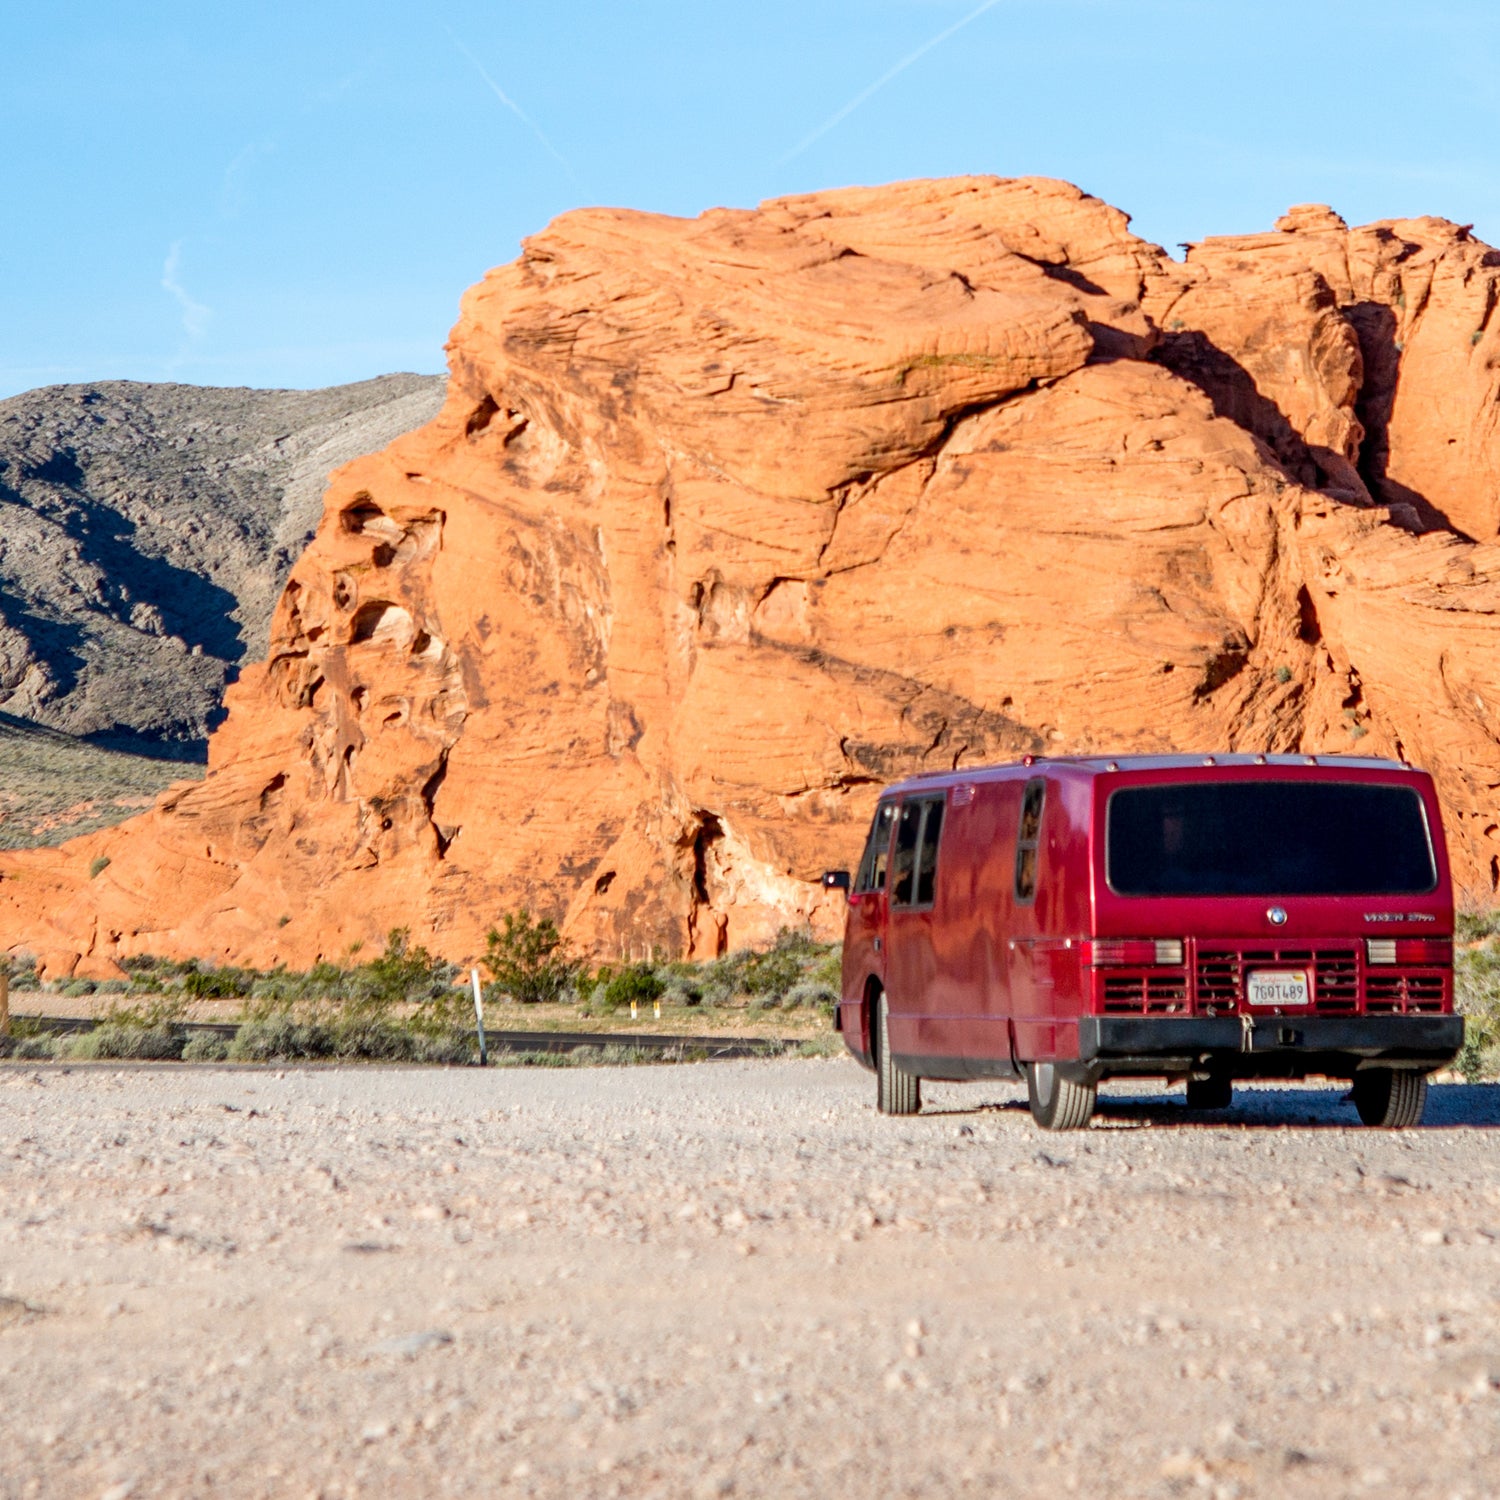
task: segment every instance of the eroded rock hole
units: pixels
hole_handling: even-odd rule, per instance
[[[1322,639],[1320,626],[1314,604],[1307,588],[1303,586],[1299,590],[1297,599],[1299,612],[1299,636],[1302,641],[1310,645],[1317,645]]]
[[[493,397],[487,395],[471,413],[465,425],[465,436],[472,438],[486,429],[497,414],[499,409]]]
[[[596,895],[602,895],[607,892],[616,877],[616,871],[610,870],[600,875],[594,883],[594,891]]]
[[[356,612],[352,621],[350,639],[351,644],[366,642],[407,642],[414,634],[412,617],[405,609],[390,601],[367,601]]]
[[[341,530],[349,534],[361,534],[372,526],[387,520],[385,514],[368,493],[361,493],[355,497],[354,502],[343,510],[340,517]]]
[[[693,877],[694,895],[699,902],[706,905],[710,900],[707,885],[707,854],[710,846],[723,837],[722,825],[716,816],[706,814],[694,838],[693,851],[694,860]]]

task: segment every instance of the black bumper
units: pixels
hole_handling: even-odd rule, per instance
[[[1464,1044],[1464,1020],[1459,1015],[1393,1015],[1385,1016],[1259,1016],[1249,1028],[1240,1016],[1194,1017],[1086,1016],[1079,1021],[1079,1059],[1095,1076],[1188,1072],[1211,1066],[1241,1076],[1297,1076],[1308,1072],[1350,1077],[1359,1067],[1384,1066],[1430,1071],[1450,1063]]]

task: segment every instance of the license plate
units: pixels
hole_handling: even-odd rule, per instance
[[[1310,986],[1308,970],[1268,970],[1251,972],[1246,976],[1247,1000],[1251,1007],[1307,1006],[1310,1002]]]

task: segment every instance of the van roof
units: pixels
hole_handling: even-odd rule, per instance
[[[1026,756],[1020,761],[916,774],[886,788],[888,793],[898,793],[910,789],[999,778],[1020,769],[1069,768],[1087,775],[1118,772],[1253,766],[1414,771],[1409,763],[1386,758],[1360,757],[1330,753],[1310,754],[1259,754],[1228,752],[1209,752],[1194,754],[1158,754],[1066,756]]]

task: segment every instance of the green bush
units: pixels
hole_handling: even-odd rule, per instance
[[[424,947],[411,944],[409,928],[395,928],[388,933],[386,947],[382,954],[367,963],[358,971],[355,987],[357,998],[381,1006],[404,1003],[421,1004],[445,1000],[450,997],[457,971],[456,966],[435,957]]]
[[[503,915],[501,928],[489,928],[484,965],[500,991],[520,1003],[552,1002],[560,998],[580,973],[581,963],[572,953],[550,918],[536,919],[525,909]]]
[[[610,1011],[632,1004],[652,1004],[662,996],[666,987],[651,966],[642,963],[625,966],[601,976],[601,982],[595,993],[595,999]]]
[[[217,969],[195,970],[183,976],[181,983],[182,993],[195,999],[230,999],[250,996],[256,975],[254,970],[231,967]]]

